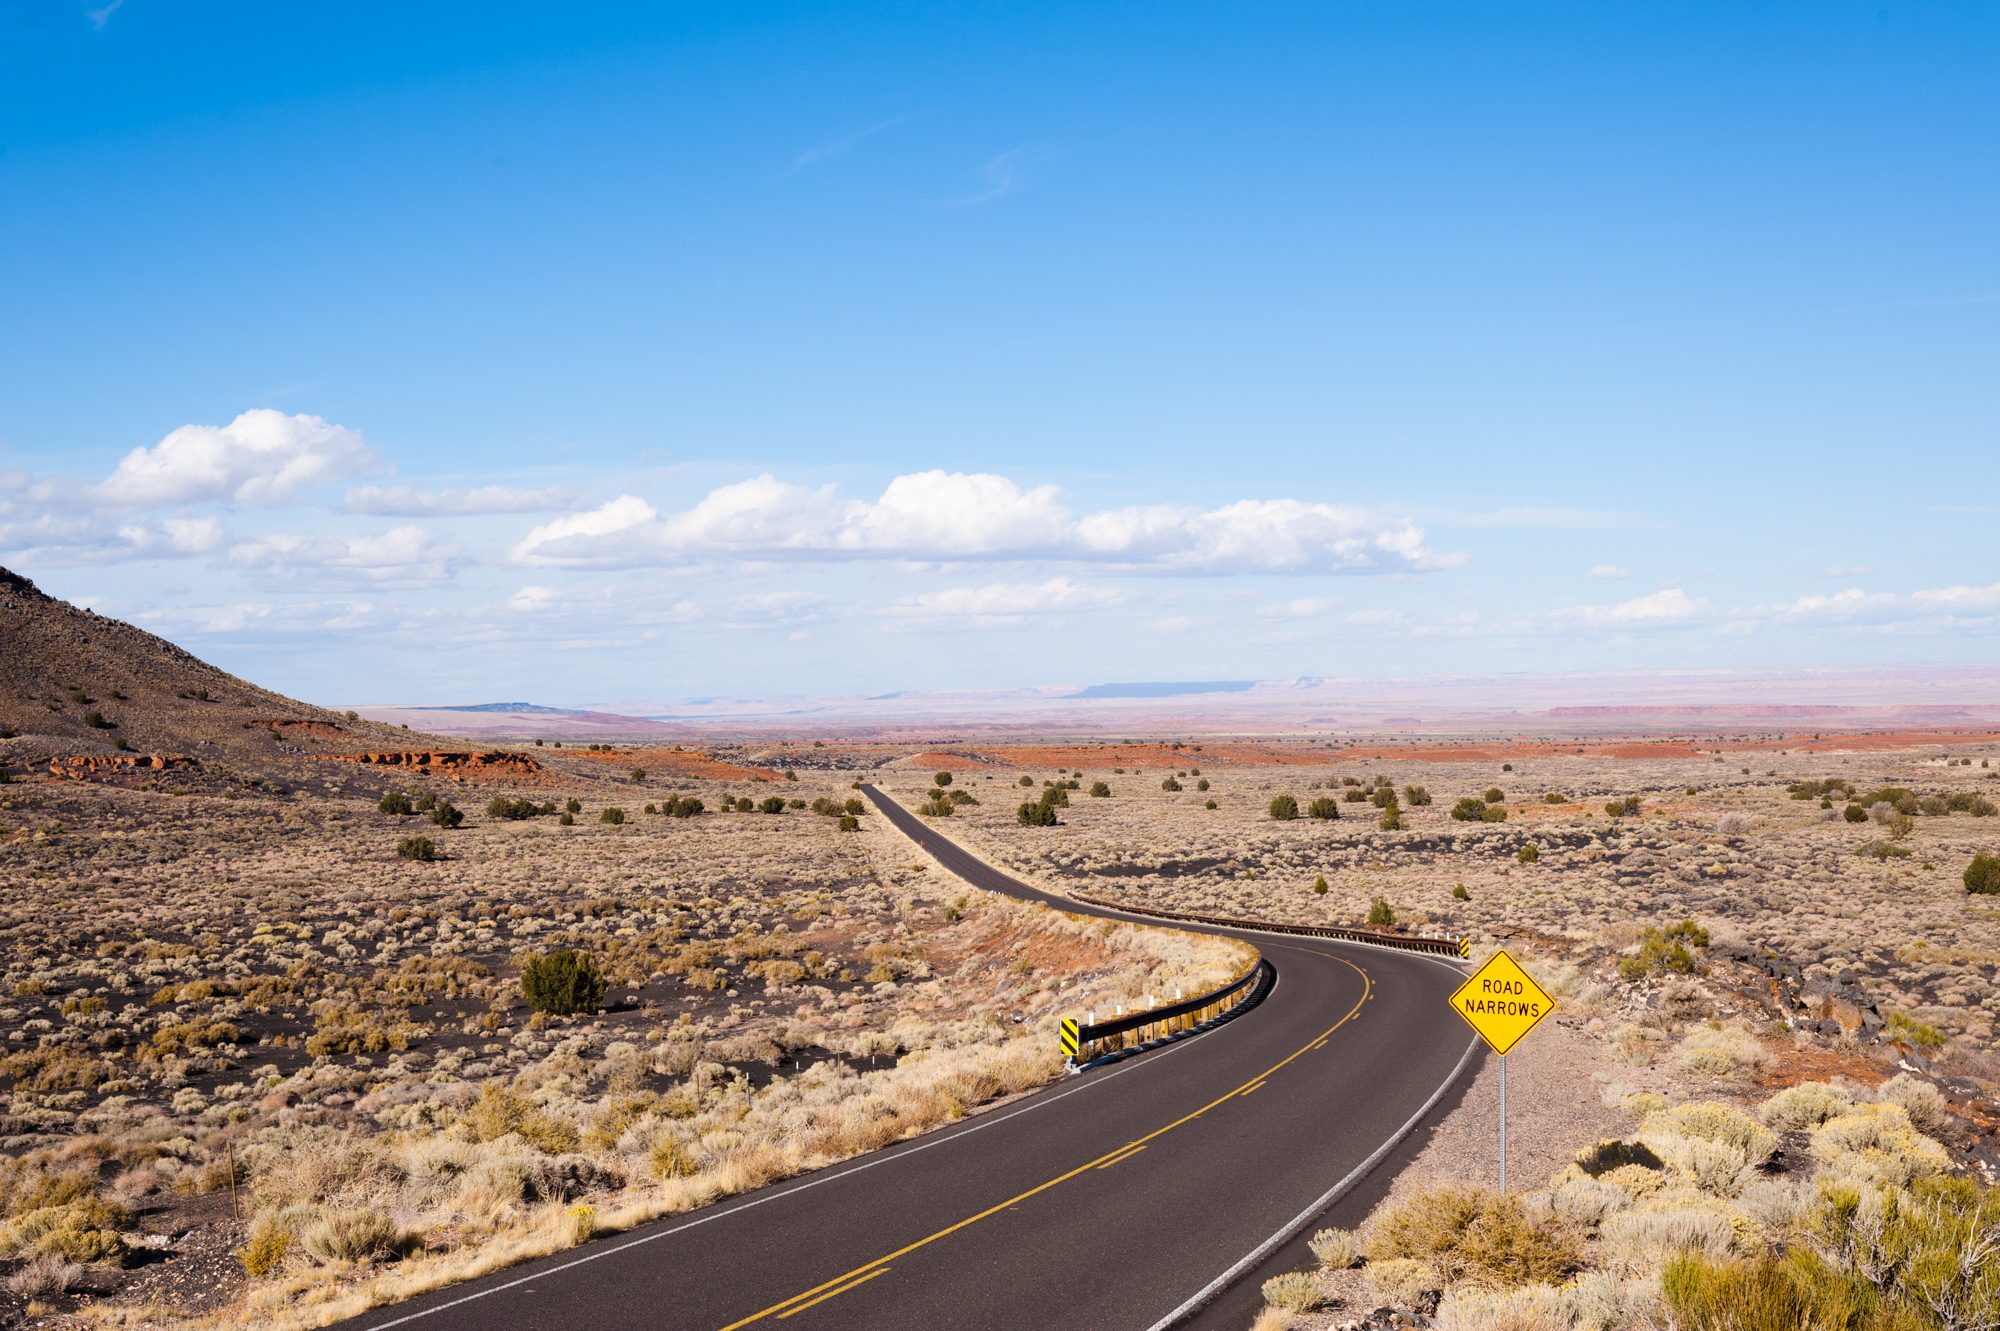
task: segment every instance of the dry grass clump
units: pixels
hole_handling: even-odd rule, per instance
[[[1402,1259],[1422,1264],[1444,1285],[1466,1284],[1504,1288],[1532,1283],[1549,1283],[1566,1276],[1582,1263],[1574,1237],[1554,1219],[1532,1220],[1520,1200],[1468,1187],[1448,1185],[1417,1194],[1391,1206],[1370,1228],[1365,1246],[1372,1262]]]

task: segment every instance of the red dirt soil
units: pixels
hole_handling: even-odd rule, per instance
[[[1168,744],[1024,745],[981,750],[990,760],[1016,768],[1058,767],[1087,770],[1122,766],[1130,769],[1167,768],[1175,770],[1204,765],[1260,765],[1315,766],[1328,764],[1333,751],[1226,742],[1206,743],[1175,748]]]
[[[583,752],[582,756],[597,761],[616,764],[623,768],[642,768],[652,775],[724,780],[746,780],[771,781],[780,775],[772,770],[729,762],[699,751],[687,750],[634,748]]]
[[[1425,761],[1495,762],[1534,757],[1577,756],[1629,759],[1691,758],[1734,752],[1796,751],[1800,752],[1877,751],[1948,745],[1990,744],[2000,739],[2000,732],[1914,731],[1802,735],[1760,740],[1735,740],[1707,737],[1697,740],[1622,740],[1563,743],[1540,741],[1498,741],[1456,744],[1352,746],[1330,752],[1329,757],[1343,759],[1403,759]]]

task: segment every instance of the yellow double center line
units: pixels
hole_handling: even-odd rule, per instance
[[[1323,1045],[1327,1037],[1356,1016],[1372,994],[1372,981],[1365,970],[1343,957],[1333,957],[1357,971],[1363,982],[1362,996],[1346,1014],[1285,1058],[1204,1106],[1137,1139],[936,1232],[783,1301],[722,1327],[719,1331],[736,1331],[771,1316],[782,1320],[884,1274],[890,1262],[925,1247],[1085,1173],[1117,1163],[1145,1149],[1146,1145],[1231,1099],[1256,1089],[1270,1076],[1313,1049]]]

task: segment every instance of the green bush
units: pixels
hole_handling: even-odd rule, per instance
[[[430,862],[439,858],[436,844],[424,835],[407,837],[397,844],[397,853],[399,857],[409,861]]]
[[[521,980],[522,995],[534,1010],[555,1015],[566,1015],[595,1012],[601,1009],[606,989],[606,981],[595,960],[588,954],[565,949],[529,959],[523,966]]]
[[[599,821],[604,824],[619,825],[623,824],[625,820],[625,812],[621,807],[609,806],[601,810]]]
[[[1381,830],[1388,831],[1402,830],[1404,826],[1401,815],[1400,806],[1391,803],[1383,812],[1378,822],[1378,826]]]
[[[1638,815],[1643,808],[1639,796],[1629,796],[1619,800],[1608,801],[1604,806],[1605,812],[1612,817]]]
[[[951,785],[953,781],[953,774],[948,771],[942,771],[935,774],[934,779],[934,784],[939,787],[947,787]]]
[[[1549,791],[1542,796],[1544,804],[1557,805],[1570,803],[1567,795],[1558,791]]]
[[[1184,789],[1183,785],[1174,777],[1170,775],[1161,782],[1161,790],[1169,792],[1178,792]]]
[[[757,807],[765,814],[780,814],[784,812],[787,803],[782,797],[770,796],[762,800]]]
[[[378,811],[388,814],[404,816],[414,813],[414,806],[409,796],[400,790],[391,790],[384,793],[378,802]]]
[[[1528,842],[1519,848],[1516,857],[1519,863],[1526,864],[1535,863],[1539,858],[1539,851],[1536,845]]]
[[[1109,798],[1112,792],[1107,782],[1097,781],[1092,784],[1089,792],[1090,796],[1100,798]]]
[[[1497,786],[1486,790],[1483,797],[1483,802],[1487,804],[1500,804],[1505,802],[1505,792]]]
[[[1689,919],[1684,919],[1664,929],[1650,926],[1641,933],[1638,953],[1621,959],[1619,966],[1621,978],[1633,983],[1655,973],[1698,974],[1703,969],[1689,947],[1706,948],[1711,940],[1708,931]]]
[[[1866,808],[1858,803],[1848,803],[1843,812],[1843,818],[1850,823],[1861,823],[1868,821],[1868,814]]]
[[[495,796],[489,801],[486,811],[491,818],[514,821],[525,820],[538,816],[544,812],[543,807],[526,798],[512,798],[504,796]],[[581,806],[572,799],[569,813],[579,812]]]
[[[1025,787],[1032,787],[1034,783],[1033,779],[1030,775],[1024,774],[1019,778],[1018,785]]]
[[[1963,881],[1968,893],[1987,895],[2000,895],[2000,857],[1982,852],[1975,855],[1964,872]]]
[[[1384,897],[1377,896],[1372,899],[1366,922],[1373,927],[1389,927],[1394,925],[1396,917],[1394,911]]]
[[[582,812],[582,806],[579,800],[572,797],[565,801],[564,807],[564,811],[572,814],[576,814]]]
[[[1425,786],[1419,785],[1410,785],[1403,787],[1404,802],[1413,807],[1427,806],[1432,803],[1432,797]]]
[[[1023,825],[1034,827],[1046,827],[1059,825],[1055,807],[1038,801],[1028,801],[1021,804],[1017,811],[1017,821]]]
[[[1329,884],[1324,875],[1318,875],[1312,887],[1312,891],[1317,895],[1324,896],[1329,892]]]
[[[447,800],[438,800],[430,810],[430,819],[437,826],[443,829],[454,829],[462,825],[465,814]]]
[[[1332,820],[1340,818],[1338,800],[1328,797],[1320,797],[1312,800],[1307,807],[1307,812],[1310,817],[1323,820]]]
[[[839,819],[837,825],[839,831],[846,832],[857,832],[861,829],[859,819],[853,816],[844,814]]]
[[[1273,820],[1288,821],[1298,818],[1300,813],[1299,804],[1295,797],[1289,794],[1282,794],[1272,799],[1268,807],[1268,814]]]
[[[1211,782],[1205,777],[1197,780],[1196,785],[1197,791],[1206,792],[1211,788]]]
[[[1450,811],[1450,817],[1457,821],[1477,822],[1484,820],[1484,812],[1487,807],[1483,801],[1477,798],[1467,797],[1456,802]]]
[[[1463,901],[1470,901],[1470,893],[1462,882],[1455,885],[1451,894],[1454,900]]]

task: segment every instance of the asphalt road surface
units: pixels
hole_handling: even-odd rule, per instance
[[[1320,1225],[1357,1223],[1425,1135],[1415,1129],[1449,1111],[1476,1060],[1468,1031],[1446,1004],[1463,973],[1438,959],[1329,940],[1242,932],[1277,968],[1277,984],[1260,1004],[1206,1031],[1070,1077],[1043,1091],[902,1144],[620,1235],[369,1313],[345,1324],[360,1331],[558,1331],[817,1331],[896,1328],[1149,1331],[1170,1326],[1247,1328],[1266,1276],[1310,1264],[1304,1238]],[[870,786],[863,790],[888,818],[970,885],[1093,915],[1116,915],[1042,893],[972,856]]]

